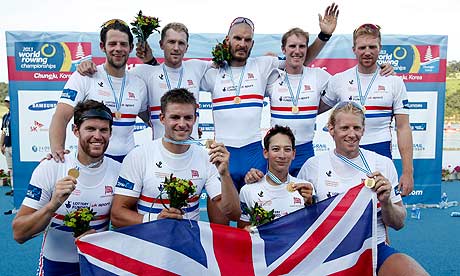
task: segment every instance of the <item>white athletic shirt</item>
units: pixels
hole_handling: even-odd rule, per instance
[[[110,216],[110,209],[112,201],[114,188],[116,183],[121,164],[105,156],[103,163],[97,168],[86,168],[77,161],[73,155],[69,154],[63,163],[57,163],[53,160],[45,160],[41,162],[33,172],[23,205],[38,210],[42,208],[51,200],[55,187],[57,181],[68,175],[68,170],[72,168],[79,167],[80,174],[77,180],[76,188],[65,202],[61,205],[50,222],[50,226],[45,232],[42,245],[41,256],[53,261],[75,263],[79,262],[77,250],[73,234],[69,228],[63,225],[64,216],[68,213],[84,207],[91,207],[96,213],[95,220],[91,221],[90,225],[97,231],[103,231],[108,229]]]
[[[240,203],[242,207],[242,214],[240,220],[247,222],[251,221],[249,215],[244,211],[244,207],[253,208],[256,202],[267,211],[274,210],[275,218],[279,218],[304,207],[304,200],[298,191],[290,192],[287,189],[287,184],[283,184],[275,186],[268,183],[265,175],[259,182],[251,184],[247,184],[242,187],[240,193]],[[289,182],[299,183],[303,183],[307,182],[288,175]]]
[[[139,198],[137,207],[140,214],[153,213],[159,214],[164,207],[159,197],[160,193],[159,187],[164,180],[172,174],[176,177],[192,181],[196,188],[195,199],[190,202],[188,206],[183,209],[186,213],[184,218],[189,218],[195,220],[199,220],[199,196],[204,188],[211,199],[221,194],[221,185],[217,168],[209,162],[209,156],[206,150],[199,146],[193,144],[184,154],[174,154],[168,151],[162,144],[162,137],[144,144],[134,149],[125,157],[117,184],[115,190],[115,194]],[[166,192],[162,196],[163,199],[168,199]],[[169,207],[168,201],[165,201],[165,205]]]
[[[133,74],[126,72],[126,76],[124,92],[120,110],[122,117],[121,119],[114,118],[112,135],[110,141],[106,154],[117,156],[126,155],[135,145],[133,132],[137,115],[141,112],[147,110],[147,90],[143,81]],[[68,104],[73,107],[79,102],[89,99],[97,100],[104,103],[111,110],[113,114],[117,111],[114,96],[108,80],[103,65],[98,65],[96,73],[91,77],[83,76],[76,72],[73,73],[66,84],[60,98],[59,102]],[[123,78],[119,78],[111,77],[113,88],[118,99],[120,96]]]
[[[383,77],[378,71],[376,77],[369,90],[369,94],[365,102],[366,114],[365,131],[360,144],[364,145],[382,142],[391,141],[390,125],[394,114],[409,114],[407,92],[404,83],[400,77],[394,76]],[[358,88],[358,82],[356,76],[356,66],[333,76],[330,80],[324,96],[323,100],[327,105],[332,106],[341,101],[354,101],[360,104]],[[362,95],[366,93],[367,88],[372,79],[374,74],[364,74],[358,73],[360,79]]]
[[[353,168],[349,165],[343,162],[334,152],[334,150],[330,150],[308,159],[299,172],[298,177],[313,183],[318,200],[323,200],[329,197],[342,193],[359,184],[367,177],[365,173]],[[386,157],[364,149],[361,150],[372,172],[378,171],[393,184],[390,197],[393,204],[402,200],[400,195],[395,194],[395,188],[398,184],[398,176],[392,160]],[[377,243],[385,242],[386,236],[386,232],[382,219],[380,203],[377,203]],[[362,167],[365,167],[359,156],[351,160]]]
[[[212,64],[208,61],[193,59],[182,62],[181,68],[171,68],[163,64],[156,66],[142,64],[136,66],[129,71],[141,78],[147,86],[148,94],[148,101],[151,114],[150,115],[151,122],[153,126],[153,140],[164,136],[164,127],[159,120],[159,116],[161,109],[160,99],[166,92],[170,90],[167,83],[167,79],[169,79],[171,89],[180,88],[185,88],[195,96],[197,103],[199,102],[200,83],[206,71]],[[198,118],[191,134],[193,138],[198,139]],[[181,83],[178,85],[182,69],[183,70]],[[166,78],[163,69],[166,70],[168,78]],[[199,111],[197,108],[197,115]]]
[[[289,126],[294,133],[296,145],[304,144],[312,141],[314,136],[314,131],[318,108],[321,97],[321,93],[325,90],[331,75],[322,69],[305,67],[303,72],[304,76],[302,81],[297,105],[299,108],[299,113],[293,113],[292,109],[293,105],[292,98],[285,78],[287,73],[285,71],[278,69],[273,70],[270,79],[274,76],[278,77],[275,81],[267,86],[267,93],[270,98],[271,116],[271,126],[279,125],[284,126]],[[299,83],[302,78],[302,74],[294,75],[288,74],[289,82],[294,98],[297,96],[297,91]]]
[[[231,147],[241,147],[261,140],[260,128],[263,104],[268,77],[272,70],[279,67],[280,63],[277,58],[273,57],[263,56],[264,57],[249,58],[245,66],[241,67],[227,67],[218,69],[212,68],[207,71],[201,85],[203,90],[212,92],[213,116],[215,127],[215,140]],[[238,104],[234,102],[241,75],[244,69],[239,96],[242,101]]]

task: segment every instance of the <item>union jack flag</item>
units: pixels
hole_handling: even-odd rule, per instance
[[[195,221],[164,219],[156,221],[85,236],[77,241],[80,258],[81,275],[243,275],[375,275],[376,259],[376,201],[375,194],[361,184],[346,192],[295,212],[254,229],[253,233],[231,227]]]

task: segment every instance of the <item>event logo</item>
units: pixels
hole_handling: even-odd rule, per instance
[[[45,125],[35,120],[30,127],[30,132],[34,132],[43,131],[42,127]],[[49,129],[44,129],[47,130]]]
[[[149,127],[144,123],[143,122],[141,123],[135,123],[134,126],[134,132],[136,132],[141,131]]]
[[[72,72],[76,70],[76,67],[80,62],[91,58],[91,42],[15,42],[15,53],[16,71],[30,71],[63,72]]]
[[[377,62],[379,65],[383,63],[390,63],[393,67],[396,73],[417,73],[424,74],[439,73],[440,59],[440,50],[439,45],[383,45],[382,49],[379,55]]]
[[[46,110],[53,109],[56,107],[57,103],[57,101],[42,101],[40,102],[34,103],[28,106],[28,109],[31,111],[42,111]]]

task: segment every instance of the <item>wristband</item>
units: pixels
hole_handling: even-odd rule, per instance
[[[158,214],[151,213],[148,213],[144,214],[143,218],[142,223],[144,223],[152,221],[157,220],[158,216]]]
[[[318,34],[318,38],[322,41],[325,42],[329,41],[329,40],[332,36],[332,34],[328,34],[321,32]]]
[[[156,57],[152,57],[152,59],[144,64],[152,65],[153,66],[158,65],[158,61],[154,58]]]

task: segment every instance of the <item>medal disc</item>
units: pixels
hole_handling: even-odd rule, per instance
[[[205,147],[208,149],[210,149],[212,144],[214,143],[214,140],[210,139],[207,139],[205,143]]]
[[[241,98],[237,96],[234,98],[234,103],[236,104],[240,104],[241,102]]]
[[[362,108],[363,113],[366,113],[366,109],[363,105]]]
[[[299,107],[297,106],[293,106],[291,110],[292,110],[292,113],[297,114],[299,111]]]
[[[287,191],[293,193],[291,192],[295,192],[297,190],[292,186],[296,183],[292,182],[289,182],[286,187]]]
[[[78,178],[79,176],[79,170],[75,168],[72,168],[68,170],[68,175],[74,177],[74,178]]]
[[[371,188],[371,189],[374,188],[375,184],[375,180],[372,178],[369,178],[365,179],[364,183],[366,187]]]
[[[120,119],[122,116],[121,112],[117,111],[116,113],[115,111],[115,117],[118,119]]]

